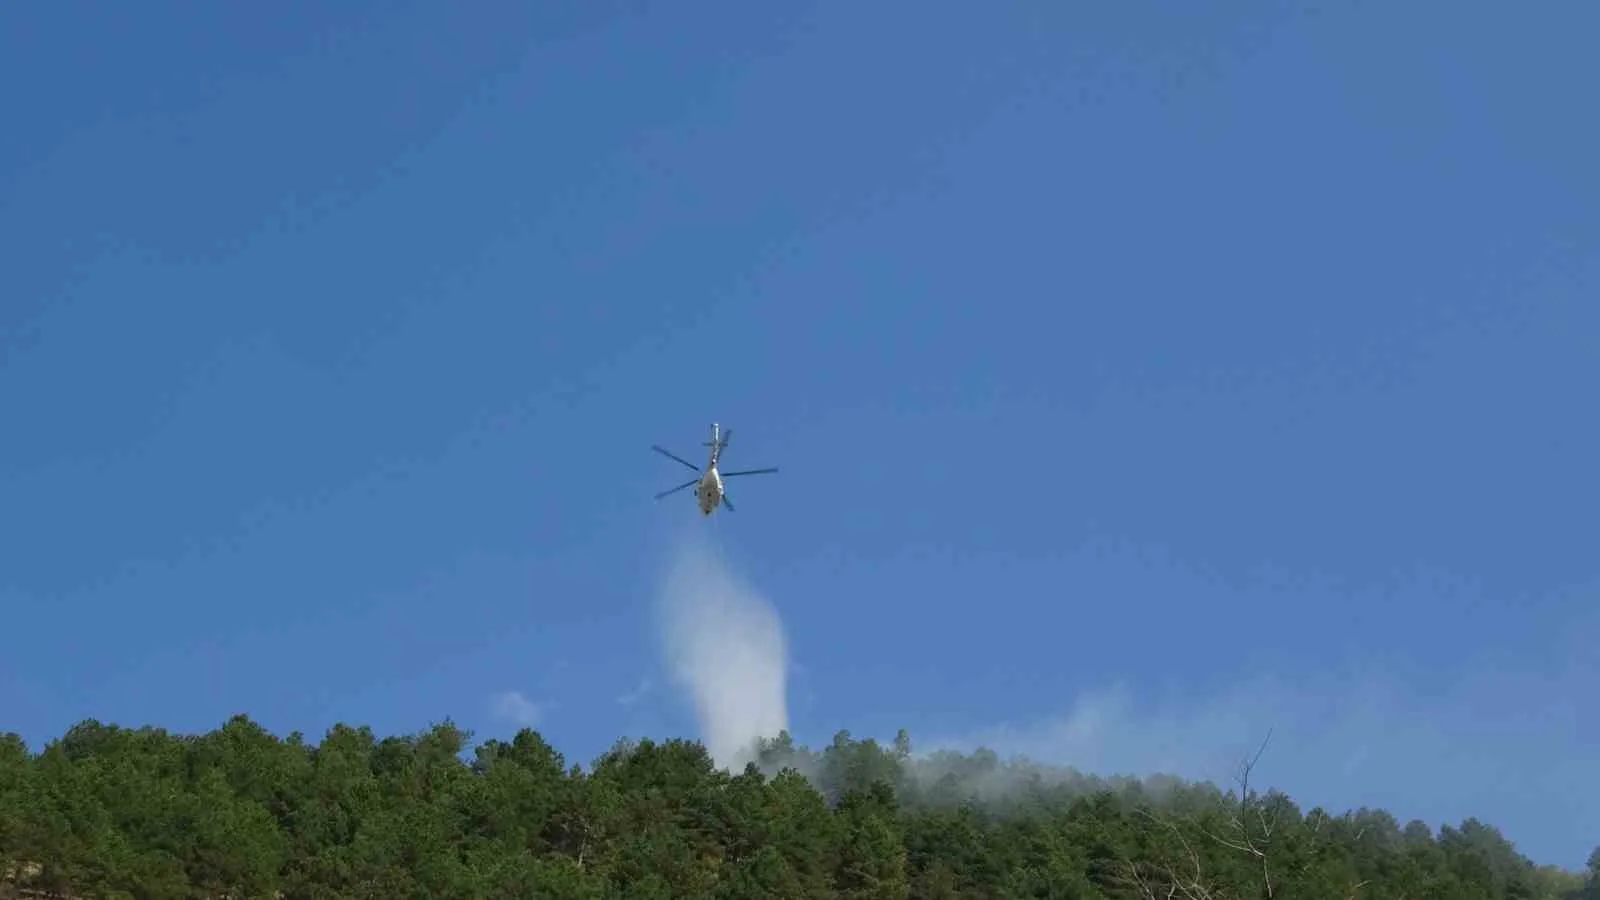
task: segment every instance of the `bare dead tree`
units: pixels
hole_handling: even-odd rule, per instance
[[[1297,825],[1283,820],[1284,804],[1276,791],[1261,795],[1252,788],[1255,772],[1274,734],[1270,728],[1255,752],[1240,762],[1233,779],[1238,791],[1237,798],[1225,801],[1220,820],[1208,822],[1207,817],[1192,813],[1176,816],[1144,808],[1137,813],[1160,831],[1175,839],[1166,851],[1155,850],[1145,862],[1119,859],[1118,882],[1124,890],[1144,900],[1227,900],[1234,892],[1218,883],[1215,874],[1205,872],[1195,842],[1210,841],[1213,845],[1247,856],[1259,873],[1259,888],[1251,887],[1249,897],[1276,898],[1283,888],[1287,872],[1288,884],[1309,874],[1334,838],[1328,831],[1333,819],[1320,808]],[[1293,829],[1308,857],[1296,868],[1284,855],[1288,850],[1286,826]],[[1368,882],[1353,875],[1344,890],[1347,900],[1356,900]]]
[[[1278,826],[1276,806],[1256,803],[1250,789],[1250,777],[1270,741],[1271,729],[1254,755],[1241,763],[1234,780],[1239,787],[1238,807],[1228,822],[1234,835],[1225,837],[1206,831],[1207,835],[1223,846],[1249,855],[1258,860],[1261,867],[1265,895],[1270,899],[1275,895],[1268,850]],[[1252,835],[1252,817],[1258,827],[1258,834]]]
[[[1185,828],[1201,835],[1218,845],[1248,855],[1260,865],[1263,892],[1268,899],[1274,897],[1277,885],[1270,851],[1279,828],[1277,805],[1260,803],[1251,790],[1251,777],[1271,738],[1271,730],[1253,755],[1242,761],[1235,777],[1239,792],[1237,803],[1229,805],[1226,826],[1220,834],[1199,821],[1186,817],[1182,827],[1170,817],[1142,808],[1140,815],[1173,837],[1181,851],[1179,860],[1159,853],[1155,860],[1141,864],[1123,860],[1124,881],[1142,900],[1222,900],[1229,895],[1212,883],[1202,868],[1201,856],[1185,832]]]

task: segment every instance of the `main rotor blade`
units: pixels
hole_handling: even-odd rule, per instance
[[[659,499],[695,484],[701,480],[698,477],[687,481],[673,488],[659,493],[655,495],[655,499]]]
[[[652,449],[697,472],[701,471],[698,466],[683,459],[657,445],[652,445]]]
[[[765,468],[727,472],[721,472],[722,477],[730,477],[744,475],[775,473],[779,470],[774,467],[772,468]]]
[[[726,492],[722,496],[722,505],[726,507],[730,513],[736,510],[728,499]]]

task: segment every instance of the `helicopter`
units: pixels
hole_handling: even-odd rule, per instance
[[[720,504],[731,512],[735,509],[728,499],[724,489],[723,478],[759,474],[776,473],[778,468],[764,468],[725,472],[719,472],[717,467],[721,454],[731,438],[732,430],[722,431],[717,423],[711,423],[711,440],[701,444],[710,448],[708,464],[703,472],[699,467],[656,445],[652,445],[653,450],[701,474],[679,485],[655,495],[657,500],[694,485],[694,491],[700,511],[707,516],[711,515]]]

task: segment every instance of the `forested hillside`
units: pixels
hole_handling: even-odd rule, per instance
[[[761,761],[734,775],[716,769],[698,742],[623,742],[589,767],[571,766],[533,730],[475,747],[467,762],[469,736],[447,723],[416,736],[379,738],[366,728],[335,727],[315,746],[296,734],[282,740],[241,716],[209,734],[192,736],[84,722],[35,754],[13,735],[0,740],[0,869],[12,896],[376,898],[630,897],[813,898],[1170,898],[1600,898],[1600,878],[1537,868],[1492,827],[1473,820],[1434,831],[1420,821],[1403,825],[1384,812],[1303,810],[1284,795],[1239,785],[1226,790],[1168,780],[1103,781],[1068,770],[1003,763],[989,752],[912,758],[904,733],[889,747],[840,735],[821,752],[795,747],[786,736],[762,746]]]

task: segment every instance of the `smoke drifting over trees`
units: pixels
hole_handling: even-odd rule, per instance
[[[316,745],[293,733],[282,740],[240,715],[209,734],[193,736],[83,722],[35,754],[13,734],[0,739],[0,894],[167,898],[194,897],[691,897],[902,898],[1121,897],[1535,898],[1600,899],[1600,853],[1588,874],[1536,867],[1494,828],[1473,819],[1436,830],[1421,822],[1402,824],[1381,810],[1301,810],[1287,795],[1249,789],[1247,766],[1230,789],[1169,779],[1107,780],[1068,770],[1000,760],[991,751],[916,756],[906,733],[887,746],[841,733],[820,751],[797,745],[786,733],[753,746],[754,759],[737,775],[718,767],[702,743],[682,740],[622,742],[587,768],[571,765],[533,729],[469,749],[469,735],[447,722],[418,735],[380,738],[367,728],[336,726]]]
[[[0,735],[0,897],[276,898],[885,898],[1364,898],[1458,900],[1600,900],[1600,850],[1584,873],[1536,866],[1493,826],[1470,818],[1456,825],[1403,824],[1383,810],[1303,809],[1284,793],[1252,787],[1253,760],[1240,765],[1237,784],[1219,786],[1170,777],[1110,777],[998,756],[993,750],[916,752],[906,731],[886,744],[840,732],[821,749],[799,745],[787,730],[785,637],[776,611],[730,571],[708,544],[681,545],[661,585],[658,625],[667,667],[697,712],[703,740],[623,740],[588,766],[572,765],[533,728],[471,747],[470,735],[447,721],[417,735],[380,737],[367,727],[335,726],[315,745],[296,732],[280,739],[242,715],[201,736],[83,722],[35,753],[15,735]],[[527,701],[508,694],[505,711],[526,721]]]

